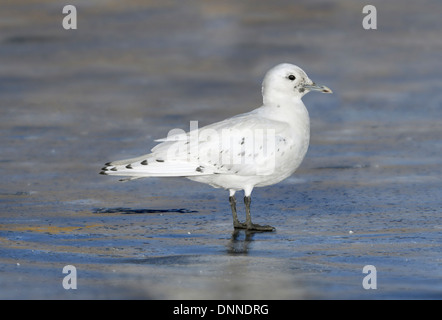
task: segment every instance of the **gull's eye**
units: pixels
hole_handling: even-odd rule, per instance
[[[288,79],[292,81],[296,79],[297,78],[293,75],[289,75],[288,78]]]

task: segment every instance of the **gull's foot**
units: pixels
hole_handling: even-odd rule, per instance
[[[256,231],[271,232],[276,230],[277,229],[269,225],[262,225],[256,224],[250,223],[252,224],[247,224],[247,222],[241,222],[237,221],[235,222],[234,223],[234,228],[237,229],[245,229],[248,231]]]
[[[269,225],[263,225],[255,224],[251,223],[253,224],[247,225],[246,229],[249,231],[257,231],[272,232],[276,230],[277,229]]]
[[[242,223],[238,221],[237,221],[235,222],[234,223],[234,228],[237,229],[247,229],[247,224],[244,222]]]

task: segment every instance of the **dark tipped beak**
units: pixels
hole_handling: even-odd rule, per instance
[[[310,84],[307,84],[302,87],[308,90],[319,91],[325,93],[332,93],[332,90],[329,88],[325,86],[321,85],[317,85],[314,83]]]

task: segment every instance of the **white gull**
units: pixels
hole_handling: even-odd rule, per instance
[[[238,228],[257,231],[274,231],[274,226],[253,224],[250,209],[252,189],[275,184],[292,175],[301,163],[308,149],[310,136],[309,114],[301,98],[307,93],[313,90],[328,93],[332,92],[328,87],[315,84],[302,69],[295,65],[284,63],[276,66],[267,72],[262,85],[263,105],[255,110],[188,132],[170,134],[151,150],[151,153],[135,158],[111,162],[107,163],[100,173],[106,175],[124,176],[129,177],[123,181],[147,177],[184,177],[219,188],[228,189],[234,228]],[[237,217],[235,192],[243,189],[246,212],[246,222],[240,222]]]

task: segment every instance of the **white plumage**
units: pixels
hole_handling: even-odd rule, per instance
[[[186,133],[176,134],[156,141],[161,142],[151,150],[151,153],[135,158],[107,163],[100,173],[107,175],[125,176],[128,180],[146,177],[184,177],[219,188],[229,189],[230,193],[229,199],[232,211],[234,227],[262,231],[271,231],[275,229],[270,226],[262,226],[252,223],[250,212],[251,193],[254,187],[260,187],[275,184],[290,176],[300,165],[308,149],[310,133],[309,117],[307,109],[301,100],[302,96],[311,90],[331,93],[330,89],[324,86],[319,86],[312,82],[301,68],[291,64],[280,64],[268,71],[264,79],[262,88],[263,104],[260,108]],[[237,219],[235,191],[244,190],[246,210],[246,220],[243,224]]]

